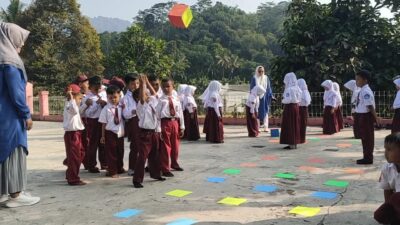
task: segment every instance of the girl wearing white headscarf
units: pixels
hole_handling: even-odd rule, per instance
[[[311,103],[311,98],[310,94],[308,90],[308,87],[305,80],[303,79],[299,79],[298,81],[298,85],[302,93],[299,105],[300,121],[300,131],[301,143],[305,143],[306,141],[306,131],[308,120],[308,107]]]
[[[395,111],[395,112],[392,123],[392,133],[400,132],[400,78],[398,75],[393,81],[396,86],[397,92],[396,97],[393,104],[393,108]]]
[[[206,134],[206,141],[214,143],[223,143],[224,135],[222,117],[222,108],[223,104],[222,99],[220,93],[222,89],[222,84],[219,82],[214,80],[213,82],[212,80],[203,94],[200,98],[203,99],[204,105],[205,110],[206,108],[206,115],[204,127],[203,133],[204,131]]]
[[[297,144],[301,144],[300,135],[300,122],[299,105],[301,98],[302,92],[299,87],[297,81],[296,75],[292,71],[291,73],[286,74],[284,79],[285,89],[283,96],[282,103],[284,104],[284,108],[282,116],[281,134],[280,139],[280,144],[286,144],[289,145],[283,149],[297,149]]]
[[[336,115],[335,110],[337,108],[338,104],[338,99],[339,99],[336,92],[334,91],[333,86],[333,82],[330,80],[325,80],[321,85],[325,90],[323,99],[324,101],[324,105],[323,126],[323,134],[327,134],[330,135],[339,132],[339,129]]]
[[[272,89],[271,85],[270,80],[266,74],[265,73],[265,68],[262,66],[258,66],[255,71],[255,73],[251,80],[250,85],[250,91],[257,85],[261,86],[262,87],[266,90],[265,94],[264,94],[260,96],[259,95],[260,101],[258,112],[258,117],[261,129],[262,128],[264,128],[264,131],[268,132],[269,131],[268,126],[269,121],[268,120],[268,116],[271,103],[271,102],[274,98],[272,94]]]
[[[344,84],[344,87],[348,89],[348,90],[352,92],[351,102],[352,108],[351,110],[353,118],[353,130],[354,136],[356,139],[360,139],[359,131],[358,118],[357,114],[355,111],[357,100],[360,89],[361,88],[357,87],[356,82],[355,80],[350,80]]]
[[[182,107],[183,109],[183,100],[185,96],[184,91],[185,93],[185,90],[188,85],[186,84],[179,84],[177,91],[177,95],[180,102],[181,102]]]
[[[338,123],[339,131],[343,129],[344,129],[344,124],[343,119],[342,108],[343,102],[342,97],[340,91],[340,87],[338,83],[336,82],[334,82],[333,85],[334,90],[336,93],[338,97],[338,101],[337,106],[335,111]]]
[[[193,96],[194,96],[195,90],[198,89],[194,86],[188,85],[187,86],[183,92],[184,97],[183,100],[184,119],[185,123],[185,133],[184,138],[191,141],[196,141],[200,139],[199,126],[198,121],[197,108],[197,104]]]
[[[32,129],[32,121],[29,107],[26,102],[26,90],[27,76],[25,70],[24,64],[19,54],[30,32],[16,25],[9,23],[4,23],[0,22],[0,125],[0,203],[10,208],[36,204],[40,201],[40,197],[33,197],[25,193],[27,177],[26,157],[28,153],[27,138],[27,130]]]
[[[246,102],[246,116],[247,122],[248,136],[251,137],[257,137],[259,134],[259,124],[257,118],[260,102],[259,96],[260,98],[260,96],[265,94],[266,90],[262,86],[258,85],[256,85],[251,91]]]

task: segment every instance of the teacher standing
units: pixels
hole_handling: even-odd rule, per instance
[[[26,157],[28,153],[27,142],[27,130],[31,129],[33,124],[29,108],[26,102],[26,89],[27,77],[24,66],[19,54],[30,32],[14,24],[0,22],[0,125],[0,203],[5,206],[11,208],[36,204],[40,201],[40,197],[33,197],[24,192],[27,181],[27,176]]]
[[[266,72],[263,66],[258,66],[255,71],[255,73],[251,80],[250,85],[250,91],[254,86],[258,85],[262,86],[266,91],[265,95],[260,96],[260,103],[258,113],[258,118],[260,125],[260,129],[263,128],[265,132],[269,132],[268,125],[269,121],[268,120],[268,116],[272,99],[273,99],[272,90],[271,83],[270,85],[270,80],[266,74]]]

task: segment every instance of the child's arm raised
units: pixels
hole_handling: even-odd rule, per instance
[[[143,75],[140,75],[139,80],[140,84],[139,85],[139,100],[141,104],[144,104],[146,101],[147,100],[146,95],[146,80]]]

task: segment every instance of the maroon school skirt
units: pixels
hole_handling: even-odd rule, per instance
[[[257,117],[258,117],[256,111],[255,113],[251,113],[250,111],[250,107],[246,106],[246,116],[247,124],[248,136],[251,137],[257,137],[259,134],[259,127]]]
[[[218,117],[214,109],[215,108],[208,107],[207,120],[206,140],[207,141],[214,143],[223,143],[224,141],[224,136],[223,123],[222,118],[218,118]]]
[[[306,106],[301,106],[299,107],[300,119],[300,143],[305,143],[306,141],[306,131],[308,120],[308,107]]]
[[[325,134],[329,135],[337,133],[339,130],[336,114],[337,113],[333,113],[332,115],[331,111],[333,107],[331,106],[326,106],[324,110],[323,119],[323,134]]]
[[[191,115],[188,110],[185,110],[184,113],[185,131],[184,138],[190,141],[195,141],[200,139],[199,125],[198,120],[197,111],[195,108],[194,111]]]
[[[281,133],[280,140],[280,144],[294,145],[299,144],[301,143],[300,136],[300,118],[299,107],[297,103],[295,104],[291,103],[293,104],[285,104],[284,107],[282,118]]]
[[[392,130],[391,128],[392,134],[398,132],[400,132],[400,108],[398,109],[396,109],[395,112],[392,123]]]
[[[343,129],[344,129],[343,116],[341,108],[343,107],[339,106],[335,112],[337,120],[339,131]]]

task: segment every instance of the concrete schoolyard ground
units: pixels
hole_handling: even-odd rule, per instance
[[[313,127],[308,130],[308,142],[295,150],[283,150],[276,140],[264,132],[260,138],[248,138],[245,126],[225,126],[225,144],[208,144],[203,139],[198,142],[182,142],[180,160],[185,172],[174,172],[175,176],[163,182],[152,181],[146,174],[143,189],[133,189],[132,178],[125,174],[117,179],[107,178],[104,171],[100,174],[90,174],[81,169],[81,178],[90,184],[80,187],[68,186],[65,180],[65,167],[61,164],[65,156],[62,123],[35,122],[33,130],[29,132],[28,181],[28,192],[43,199],[35,206],[12,209],[0,208],[0,225],[27,224],[69,224],[73,225],[88,224],[181,224],[202,224],[295,225],[305,224],[326,225],[374,225],[373,212],[383,201],[383,192],[377,186],[380,168],[384,161],[383,138],[391,132],[387,130],[376,131],[375,164],[370,166],[357,166],[354,162],[362,156],[361,145],[359,141],[352,139],[352,130],[348,129],[341,133],[333,136],[322,136],[320,128]],[[298,206],[318,208],[304,213],[318,213],[310,218],[289,213],[294,208]],[[246,201],[238,206],[217,203],[226,197],[241,198]],[[334,187],[324,185],[328,180],[349,181],[348,187]],[[174,190],[183,190],[192,192],[184,197],[176,197],[165,194]],[[275,178],[276,173],[287,173],[282,176],[296,175],[293,179]],[[338,194],[318,193],[319,198],[312,196],[316,192],[334,192]],[[125,160],[128,155],[128,144],[126,143]],[[127,170],[127,159],[124,166]]]

